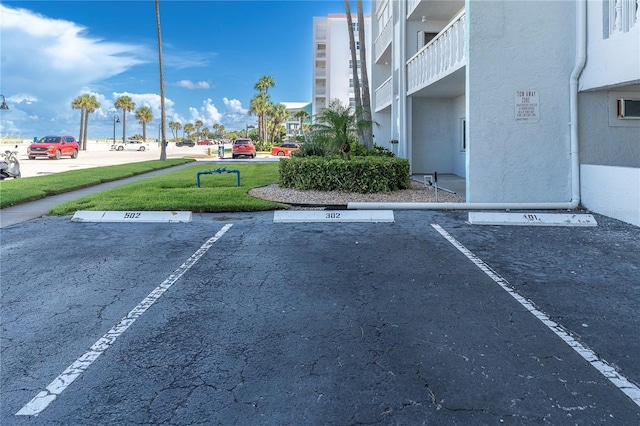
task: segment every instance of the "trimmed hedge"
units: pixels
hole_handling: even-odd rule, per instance
[[[344,160],[339,158],[307,157],[281,159],[279,163],[279,186],[300,190],[341,191],[350,192],[365,193],[386,192],[410,188],[409,163],[407,159],[374,156],[370,157],[357,157],[350,160]]]

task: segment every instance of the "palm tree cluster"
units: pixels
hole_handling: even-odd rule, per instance
[[[203,139],[209,139],[209,137],[212,133],[208,127],[203,127],[204,123],[200,120],[197,120],[193,123],[187,123],[183,126],[179,121],[172,121],[167,124],[172,133],[174,141],[178,139],[180,130],[183,130],[183,137],[190,138],[195,137],[197,141]],[[224,138],[225,132],[225,126],[216,122],[213,126],[213,134],[218,135],[222,135]]]
[[[82,150],[86,150],[87,144],[87,134],[89,114],[95,112],[101,105],[94,95],[87,94],[83,94],[74,99],[71,104],[73,109],[80,109],[80,128],[78,140]]]
[[[328,152],[338,152],[341,157],[350,159],[351,143],[355,142],[363,127],[370,126],[370,122],[366,122],[357,116],[352,107],[342,105],[339,99],[332,100],[327,108],[321,110],[315,117],[315,122],[312,127],[312,133],[313,143],[309,145],[318,145],[327,147],[319,151]],[[315,150],[311,146],[309,150]]]
[[[276,136],[281,130],[282,124],[288,120],[289,114],[284,104],[272,102],[268,92],[269,88],[276,86],[275,80],[270,75],[265,75],[258,80],[254,87],[258,92],[252,99],[250,103],[250,114],[255,114],[258,118],[258,141],[264,143],[275,143]]]

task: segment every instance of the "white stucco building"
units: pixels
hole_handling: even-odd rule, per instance
[[[372,7],[373,62],[370,68],[374,119],[382,126],[375,130],[376,143],[392,149],[397,155],[409,159],[413,173],[450,173],[466,178],[467,207],[506,208],[566,208],[581,205],[591,210],[640,226],[640,11],[638,0],[446,0],[373,0]]]
[[[331,14],[326,17],[313,17],[313,41],[314,57],[312,93],[312,116],[329,105],[330,100],[339,99],[343,105],[355,105],[355,95],[353,81],[352,66],[347,17],[343,14]],[[371,19],[370,15],[365,15],[365,44],[371,41]],[[355,29],[355,38],[357,47],[359,49],[357,15],[353,13],[352,18]],[[372,63],[371,45],[365,46],[367,57],[367,65]],[[369,77],[372,72],[368,71]]]

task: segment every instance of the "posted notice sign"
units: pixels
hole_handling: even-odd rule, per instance
[[[539,104],[539,96],[537,90],[517,90],[515,96],[515,118],[517,122],[538,122],[540,117]]]

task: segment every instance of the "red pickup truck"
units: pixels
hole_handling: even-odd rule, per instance
[[[69,156],[73,159],[77,158],[79,150],[79,144],[73,136],[45,136],[30,145],[27,150],[28,158],[33,160],[37,157],[46,157],[50,159],[59,159],[63,156]]]

